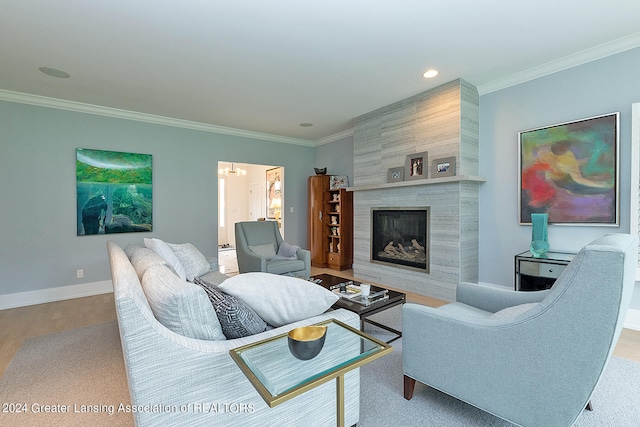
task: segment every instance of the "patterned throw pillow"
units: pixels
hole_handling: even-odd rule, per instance
[[[207,293],[216,313],[224,334],[227,339],[241,338],[263,332],[269,328],[267,324],[250,308],[239,300],[220,291],[218,287],[197,277],[194,280],[194,284],[201,286]]]

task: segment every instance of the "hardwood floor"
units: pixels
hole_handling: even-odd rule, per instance
[[[4,373],[6,368],[23,341],[28,338],[109,321],[116,319],[113,293],[99,295],[5,310],[0,310],[0,367],[0,373]],[[640,332],[624,328],[614,352],[616,356],[640,362]],[[446,302],[429,297],[408,293],[407,301],[432,306],[440,306]],[[312,268],[312,275],[326,273],[353,280],[353,270],[347,270],[340,272],[333,270]]]

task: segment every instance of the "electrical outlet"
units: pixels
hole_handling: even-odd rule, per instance
[[[83,269],[78,269],[77,272],[77,278],[83,278],[84,276],[84,274]]]

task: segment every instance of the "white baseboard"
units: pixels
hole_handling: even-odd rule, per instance
[[[634,309],[628,309],[625,321],[624,328],[640,331],[640,310]]]
[[[76,298],[96,295],[113,292],[112,282],[109,280],[105,281],[97,282],[76,285],[72,285],[54,288],[23,292],[3,295],[0,304],[0,310],[33,305]]]

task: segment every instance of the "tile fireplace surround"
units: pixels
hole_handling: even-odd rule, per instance
[[[354,186],[349,189],[354,192],[354,275],[362,279],[389,285],[400,289],[449,301],[454,300],[457,284],[461,281],[478,281],[478,188],[485,179],[478,176],[478,145],[479,97],[476,87],[462,80],[456,80],[439,87],[356,118],[354,122]],[[371,232],[371,208],[397,208],[430,206],[430,234],[431,256],[429,274],[370,262]],[[404,165],[406,155],[428,150],[429,165],[432,159],[456,156],[456,176],[394,183],[386,183],[388,168]]]

